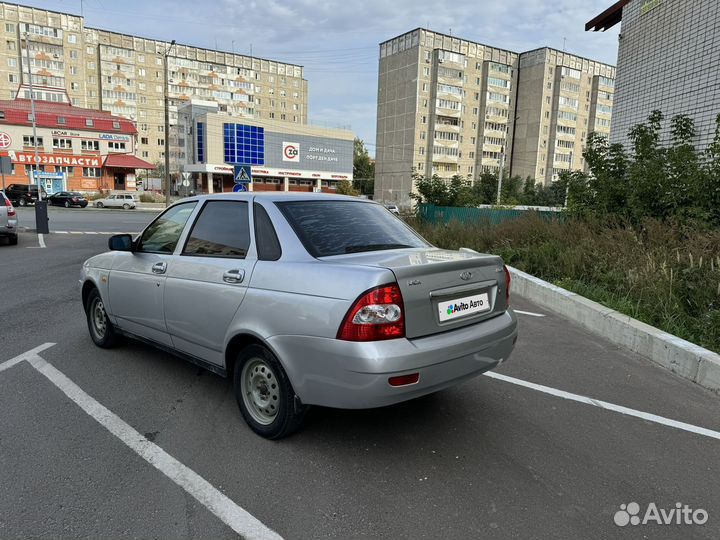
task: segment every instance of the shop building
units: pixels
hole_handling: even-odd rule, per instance
[[[0,101],[0,155],[10,156],[12,163],[12,173],[5,178],[6,183],[35,183],[34,171],[38,170],[41,181],[49,193],[69,190],[86,192],[136,189],[136,174],[139,169],[154,169],[153,165],[135,156],[137,131],[133,122],[106,112],[76,107],[66,103],[47,101],[36,101],[36,136],[33,136],[31,101],[23,99]]]
[[[350,131],[303,125],[293,125],[271,120],[250,120],[225,114],[219,111],[217,103],[193,100],[178,109],[178,123],[186,159],[180,166],[190,185],[186,187],[200,193],[230,192],[236,189],[235,166],[245,164],[251,171],[251,182],[245,188],[254,191],[311,191],[335,192],[338,182],[353,180],[353,166],[354,134]]]

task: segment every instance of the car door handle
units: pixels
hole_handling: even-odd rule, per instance
[[[157,262],[159,263],[155,263],[152,267],[152,272],[155,274],[163,274],[166,272],[167,268],[167,263],[165,262]]]
[[[244,270],[240,269],[233,269],[226,271],[223,275],[223,281],[227,283],[240,283],[244,280],[245,274]]]

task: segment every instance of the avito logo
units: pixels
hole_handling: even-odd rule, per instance
[[[288,142],[283,142],[283,161],[298,162],[300,161],[300,146],[298,143]]]
[[[455,313],[465,311],[472,308],[480,308],[484,306],[484,300],[471,300],[468,302],[461,302],[453,304],[448,305],[447,310],[447,315],[451,315]]]

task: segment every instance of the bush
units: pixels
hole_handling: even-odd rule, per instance
[[[498,254],[510,265],[601,303],[663,330],[720,353],[720,231],[706,226],[664,222],[656,219],[645,219],[637,226],[623,219],[546,221],[531,213],[525,217],[494,226],[486,224],[462,225],[454,222],[449,225],[428,225],[415,219],[409,221],[424,237],[437,246],[452,249],[467,247],[480,251]]]

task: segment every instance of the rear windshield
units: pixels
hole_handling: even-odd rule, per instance
[[[428,244],[402,221],[394,216],[380,205],[363,202],[322,200],[324,201],[297,201],[276,203],[309,253],[315,257],[320,257],[362,252],[411,247],[428,247]]]

